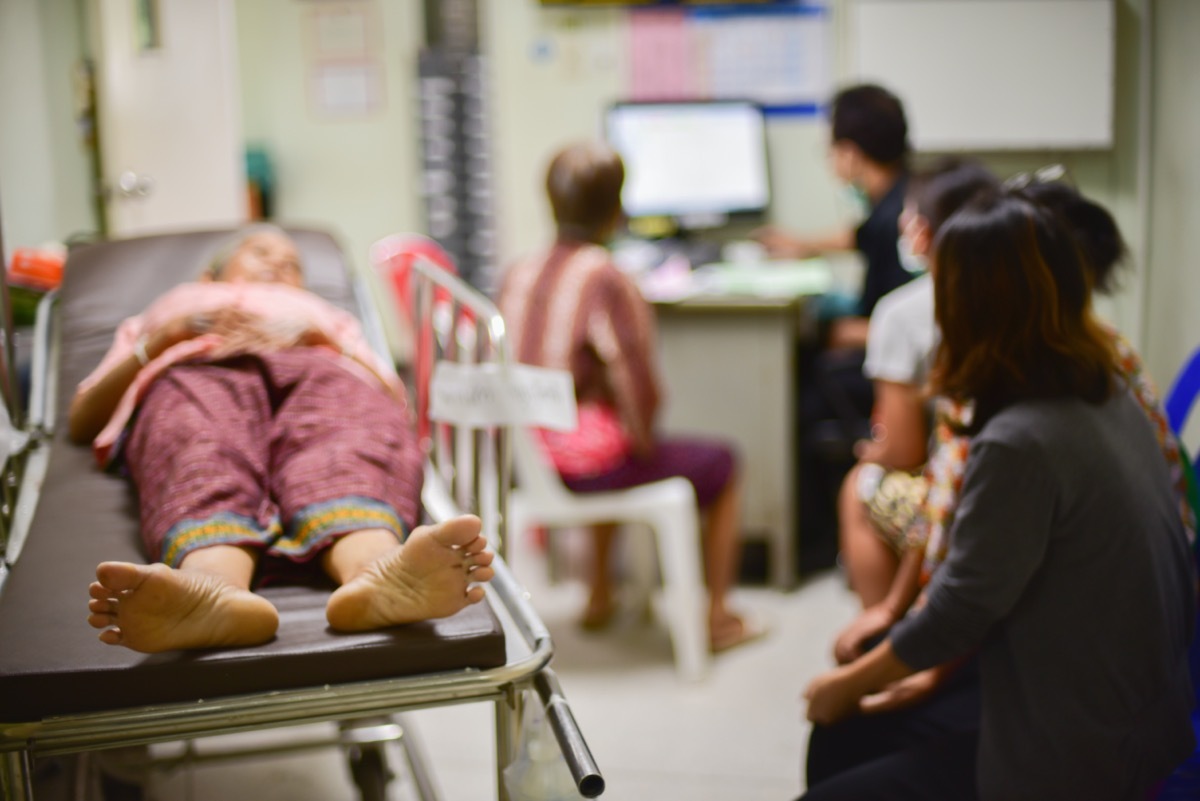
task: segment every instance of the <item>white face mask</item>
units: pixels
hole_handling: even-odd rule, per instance
[[[863,189],[852,183],[843,185],[842,192],[846,202],[853,210],[855,215],[861,219],[866,219],[870,214],[871,208],[870,201],[867,194]]]
[[[928,260],[927,256],[915,252],[911,238],[902,232],[897,241],[897,248],[900,264],[910,273],[917,275],[927,272],[928,268]]]

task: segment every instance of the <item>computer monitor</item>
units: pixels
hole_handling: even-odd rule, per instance
[[[607,139],[625,161],[626,179],[622,195],[623,208],[629,218],[671,217],[684,228],[718,226],[735,217],[763,217],[770,201],[767,152],[763,111],[757,103],[733,100],[694,102],[642,102],[616,103],[608,109],[605,120]]]

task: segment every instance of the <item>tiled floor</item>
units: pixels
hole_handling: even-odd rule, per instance
[[[772,630],[766,638],[717,658],[708,680],[695,684],[682,683],[675,677],[667,633],[659,624],[622,619],[604,634],[584,634],[573,622],[582,604],[582,587],[575,582],[548,586],[539,560],[523,553],[516,574],[533,594],[533,601],[557,643],[554,664],[577,719],[608,785],[603,798],[618,801],[789,801],[801,791],[801,757],[807,734],[799,695],[809,678],[828,665],[833,633],[854,614],[853,600],[836,572],[819,575],[791,593],[743,587],[735,595],[735,604],[766,622]],[[203,764],[154,775],[150,796],[157,801],[276,801],[328,801],[357,798],[341,755],[333,748],[289,756]],[[436,785],[445,801],[475,801],[496,797],[491,704],[470,704],[419,711],[407,717],[426,753]],[[220,738],[219,746],[257,745],[280,734],[259,734]],[[402,775],[390,787],[391,799],[416,799],[410,779]],[[285,736],[325,733],[321,726],[289,731]]]

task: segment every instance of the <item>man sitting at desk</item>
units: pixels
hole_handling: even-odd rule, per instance
[[[869,214],[857,228],[844,228],[813,237],[799,237],[770,226],[758,230],[756,236],[772,256],[784,258],[807,258],[833,251],[858,250],[867,262],[862,291],[850,315],[842,316],[830,326],[827,344],[831,348],[865,348],[867,336],[867,320],[879,299],[914,276],[902,265],[897,246],[899,217],[902,210],[908,176],[909,146],[905,113],[899,100],[887,90],[875,85],[858,85],[841,90],[832,102],[830,157],[833,171]]]

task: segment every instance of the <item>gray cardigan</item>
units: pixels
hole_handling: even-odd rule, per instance
[[[1026,402],[1009,407],[988,422],[973,440],[948,557],[928,587],[926,606],[894,626],[891,636],[896,655],[913,669],[924,669],[979,649],[983,700],[978,772],[980,799],[1134,799],[1186,757],[1194,746],[1189,717],[1192,699],[1186,652],[1196,613],[1194,568],[1165,463],[1146,417],[1125,391],[1100,405],[1074,400]]]

